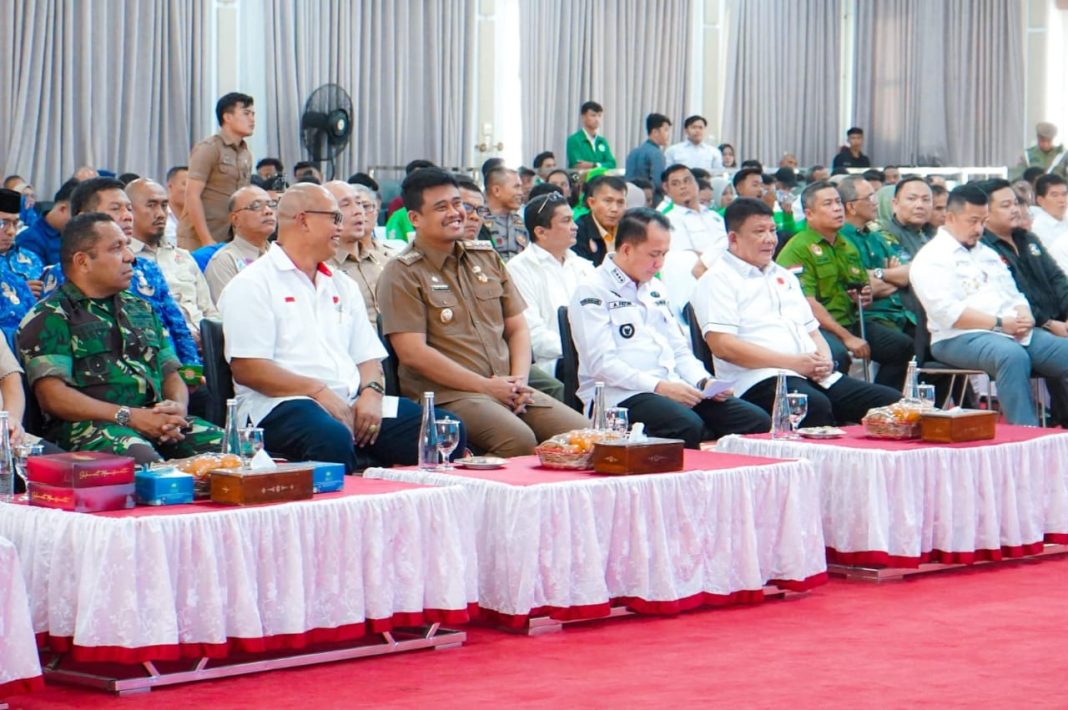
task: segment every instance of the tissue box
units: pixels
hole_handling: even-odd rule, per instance
[[[344,480],[345,472],[344,465],[339,463],[311,461],[307,465],[313,466],[313,492],[317,494],[338,491],[344,487]]]
[[[70,453],[36,456],[27,459],[27,477],[29,481],[50,486],[69,488],[81,488],[133,484],[134,480],[134,459],[105,452],[70,452]]]
[[[920,421],[920,436],[924,441],[945,443],[995,439],[998,412],[983,410],[954,409],[952,410],[923,412]]]
[[[145,470],[135,473],[135,486],[137,503],[144,505],[171,505],[192,503],[194,498],[194,477],[190,474],[181,472],[172,467]]]
[[[55,486],[31,481],[28,486],[29,505],[60,509],[69,511],[89,513],[134,508],[135,483],[131,482],[122,484],[81,488]]]
[[[621,441],[595,444],[592,459],[595,473],[621,475],[674,472],[682,470],[684,442],[680,440],[651,437],[641,442]]]
[[[310,499],[313,494],[313,472],[312,465],[307,463],[278,464],[274,469],[258,471],[227,469],[218,469],[211,471],[211,498],[213,502],[238,505],[245,505]]]

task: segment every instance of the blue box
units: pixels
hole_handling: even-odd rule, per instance
[[[339,463],[311,461],[306,463],[313,465],[313,492],[317,494],[337,491],[342,490],[344,483],[344,478],[345,474],[344,465]]]
[[[194,498],[194,478],[191,474],[183,473],[172,467],[164,467],[150,470],[138,471],[135,475],[135,487],[137,503],[143,505],[172,505],[192,503]]]

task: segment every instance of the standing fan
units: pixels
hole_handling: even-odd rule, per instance
[[[335,171],[335,159],[349,143],[351,132],[352,101],[347,92],[337,84],[326,84],[314,90],[307,100],[301,118],[302,143],[311,161],[318,163],[330,162],[329,179],[333,179]]]

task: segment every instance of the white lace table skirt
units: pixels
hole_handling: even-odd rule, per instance
[[[806,458],[816,466],[821,484],[823,530],[828,548],[829,563],[914,567],[927,562],[966,563],[1041,553],[1044,543],[1068,543],[1068,434],[1053,434],[1024,441],[959,448],[932,446],[903,451],[843,446],[825,442],[778,440],[731,436],[720,439],[716,450],[761,456]]]
[[[0,507],[0,532],[18,547],[29,594],[34,629],[53,650],[73,650],[74,660],[130,662],[181,657],[222,657],[232,650],[253,652],[300,647],[319,642],[344,641],[397,626],[430,622],[463,623],[477,599],[473,528],[462,488],[402,487],[387,492],[382,481],[347,480],[345,495],[303,502],[168,515],[166,509],[137,509],[118,516],[81,514],[17,505]]]
[[[767,582],[792,590],[806,590],[826,581],[824,542],[819,523],[818,481],[810,463],[791,461],[716,470],[639,476],[597,477],[522,485],[508,483],[508,467],[500,472],[502,480],[489,480],[457,470],[455,475],[406,469],[370,469],[365,476],[438,485],[461,484],[470,496],[477,537],[480,606],[484,619],[514,627],[522,626],[530,617],[547,615],[562,620],[608,615],[612,605],[624,605],[639,613],[676,613],[696,606],[760,601]],[[559,472],[546,471],[545,480],[552,481]]]
[[[43,685],[41,671],[24,580],[16,548],[10,541],[0,537],[0,700],[8,696],[38,689]]]

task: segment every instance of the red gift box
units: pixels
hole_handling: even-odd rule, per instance
[[[28,485],[29,505],[60,509],[69,511],[90,513],[131,508],[135,506],[135,483],[129,483],[81,488],[54,486],[31,481]]]
[[[67,453],[30,457],[27,461],[27,477],[29,481],[51,486],[76,489],[124,484],[132,484],[134,480],[134,459],[103,452],[71,452]]]

